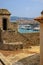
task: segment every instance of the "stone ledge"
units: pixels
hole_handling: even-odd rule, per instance
[[[23,45],[21,44],[16,45],[8,44],[2,44],[0,47],[1,50],[12,50],[10,51],[15,50],[23,49]]]

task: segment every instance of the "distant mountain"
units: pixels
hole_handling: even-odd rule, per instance
[[[22,20],[20,19],[27,20],[33,20],[33,18],[22,17],[12,16],[11,15],[11,19],[10,17],[11,22],[15,22],[17,20]]]

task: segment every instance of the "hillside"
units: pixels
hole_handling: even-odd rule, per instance
[[[13,16],[12,15],[10,19],[12,23],[13,20],[13,22],[17,20],[33,20],[33,18],[21,17]]]

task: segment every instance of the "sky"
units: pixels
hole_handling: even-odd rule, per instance
[[[28,17],[31,18],[39,16],[41,11],[43,10],[43,0],[0,0],[0,8],[2,9],[3,8],[7,9],[11,12],[12,16],[24,17]]]

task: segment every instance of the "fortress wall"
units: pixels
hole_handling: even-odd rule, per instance
[[[16,22],[12,23],[13,22],[10,22],[10,26],[9,26],[8,30],[11,30],[16,32],[18,28],[18,26]]]
[[[39,45],[40,43],[40,33],[30,33],[26,34],[21,34],[28,39],[28,43],[29,41],[31,45]]]
[[[30,48],[30,46],[35,45],[39,45],[40,43],[40,36],[39,35],[41,34],[37,33],[30,33],[26,34],[16,33],[13,31],[3,31],[2,30],[1,37],[3,41],[3,45],[1,42],[0,49],[7,50],[17,50],[25,48]]]
[[[4,31],[3,33],[2,31],[2,36],[3,40],[5,40],[7,42],[20,42],[18,41],[24,42],[28,41],[28,43],[32,43],[30,44],[35,45],[39,44],[40,38],[40,33],[30,33],[26,34],[16,33],[13,31]],[[24,40],[26,41],[23,41]]]

